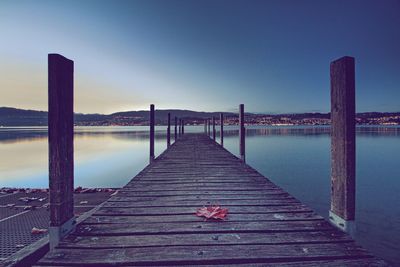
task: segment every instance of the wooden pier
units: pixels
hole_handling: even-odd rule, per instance
[[[114,196],[97,209],[91,216],[76,226],[76,230],[38,262],[37,266],[167,266],[176,265],[229,266],[386,266],[385,262],[376,258],[355,243],[348,234],[342,232],[300,202],[212,140],[205,134],[184,134]],[[230,210],[226,221],[208,220],[195,216],[197,208],[217,204]]]

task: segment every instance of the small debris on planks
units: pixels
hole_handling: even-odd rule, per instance
[[[40,234],[46,233],[49,231],[46,229],[42,229],[34,227],[33,227],[31,231],[31,234],[37,234],[35,235]]]

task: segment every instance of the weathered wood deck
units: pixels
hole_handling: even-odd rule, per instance
[[[320,216],[268,180],[203,134],[186,134],[134,178],[115,196],[111,198],[91,216],[78,226],[76,232],[65,239],[54,251],[49,253],[37,263],[41,266],[101,266],[110,265],[141,266],[180,265],[263,266],[277,265],[284,266],[385,266],[384,262],[375,258],[364,249],[356,245],[348,235],[337,230]],[[218,204],[229,209],[228,221],[206,221],[194,215],[197,208],[211,204]]]

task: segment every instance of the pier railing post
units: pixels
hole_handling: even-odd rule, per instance
[[[204,133],[207,134],[207,121],[205,118],[204,123]]]
[[[355,62],[353,57],[343,57],[330,63],[331,91],[331,208],[329,214],[330,222],[347,233],[353,234],[355,230],[355,128]]]
[[[181,136],[182,128],[182,121],[183,120],[179,119],[179,138]]]
[[[216,141],[216,133],[215,122],[215,118],[213,115],[212,119],[213,129],[213,140]]]
[[[207,119],[208,135],[209,137],[210,135],[210,119]]]
[[[154,158],[155,158],[154,153],[154,133],[155,123],[154,108],[154,104],[151,104],[150,107],[150,163],[153,162]]]
[[[170,124],[171,120],[170,120],[171,118],[170,113],[168,113],[167,126],[167,149],[170,146],[171,142],[170,138],[171,134],[171,129],[170,131],[171,122]]]
[[[240,104],[239,109],[239,137],[240,155],[241,159],[245,162],[245,136],[244,117],[244,104]]]
[[[223,134],[224,128],[224,117],[223,113],[220,113],[220,145],[223,146],[224,132]]]
[[[182,136],[184,133],[184,119],[182,119]]]
[[[174,123],[175,121],[174,126],[174,142],[176,142],[177,138],[177,125],[178,119],[175,115],[175,119]]]
[[[58,54],[48,54],[48,133],[49,155],[49,191],[50,213],[49,241],[51,250],[55,248],[61,239],[74,230],[75,226],[73,197],[74,185],[73,131],[74,122],[73,113],[73,84],[74,62]]]

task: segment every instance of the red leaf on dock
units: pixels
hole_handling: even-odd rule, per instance
[[[211,218],[216,219],[224,220],[228,213],[228,209],[224,208],[222,208],[219,206],[211,206],[207,207],[199,208],[196,213],[196,216],[203,217],[207,218],[206,219],[206,220]]]

